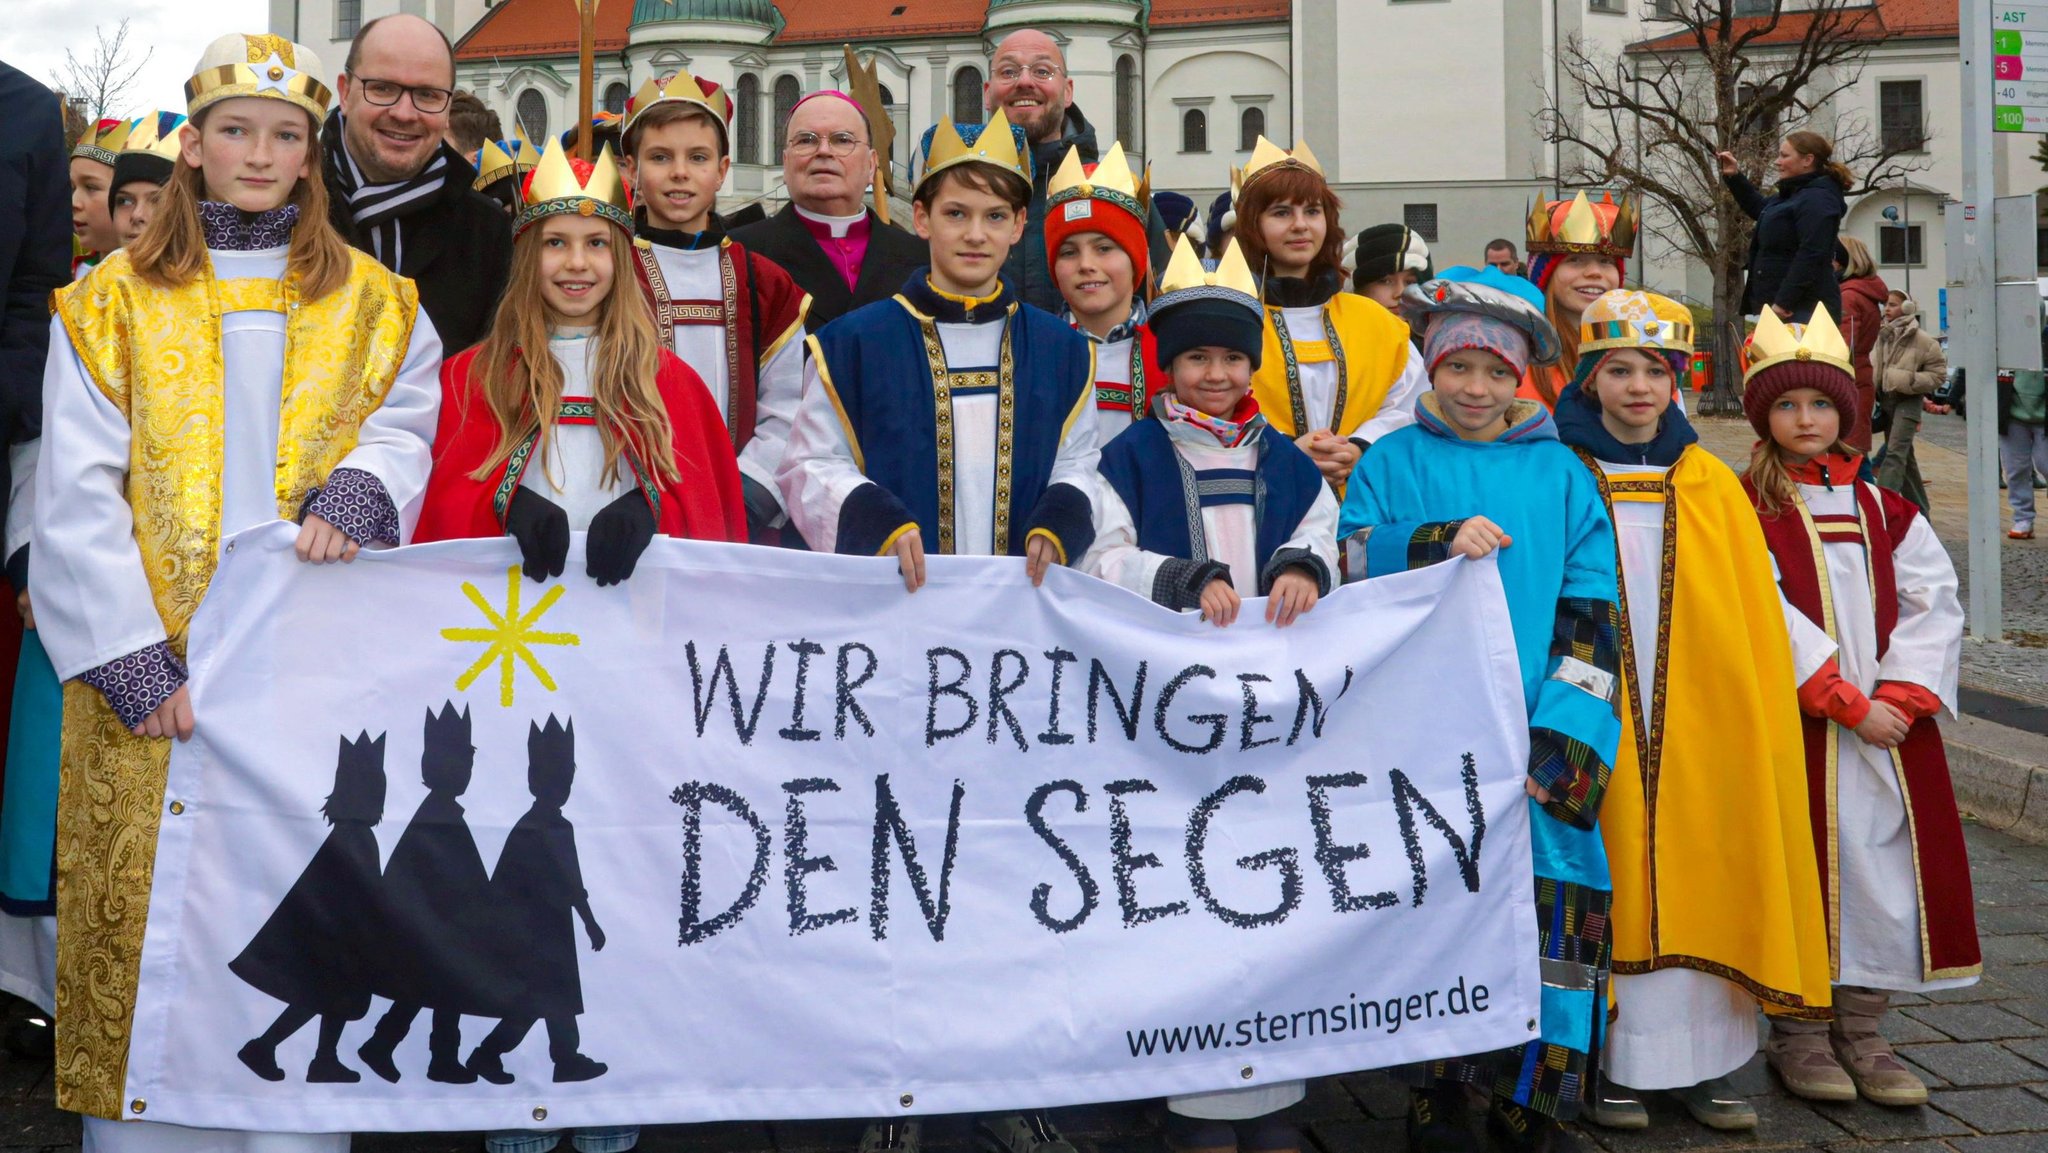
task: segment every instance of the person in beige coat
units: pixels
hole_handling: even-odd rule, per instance
[[[1900,291],[1890,292],[1884,310],[1884,322],[1870,356],[1878,397],[1879,415],[1876,427],[1886,435],[1884,458],[1877,468],[1877,484],[1906,496],[1926,512],[1931,508],[1914,454],[1914,440],[1922,418],[1924,398],[1934,392],[1946,378],[1948,367],[1945,354],[1936,339],[1919,327],[1917,304]]]

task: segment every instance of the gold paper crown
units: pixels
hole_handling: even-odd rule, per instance
[[[318,58],[310,49],[279,36],[267,34],[228,34],[209,44],[185,89],[188,117],[197,117],[202,110],[224,99],[253,96],[285,100],[306,111],[317,129],[325,117],[331,93],[317,77],[324,71]]]
[[[90,159],[110,167],[115,163],[116,156],[123,148],[135,125],[133,120],[108,120],[89,126],[76,143],[70,157]]]
[[[1596,254],[1624,260],[1633,253],[1639,220],[1635,203],[1624,198],[1618,205],[1607,192],[1598,204],[1591,202],[1583,190],[1570,201],[1540,202],[1532,208],[1527,225],[1526,246],[1529,254]]]
[[[1580,355],[1613,349],[1655,349],[1689,354],[1694,350],[1692,314],[1684,306],[1661,295],[1635,290],[1616,289],[1605,293],[1589,305],[1582,317]]]
[[[473,183],[473,190],[481,191],[507,176],[518,177],[534,169],[537,150],[524,136],[523,125],[515,129],[515,139],[503,142],[487,140],[480,150],[477,163],[477,175]]]
[[[1325,175],[1319,162],[1305,141],[1298,139],[1294,151],[1285,151],[1262,135],[1257,140],[1253,153],[1242,170],[1234,170],[1232,183],[1233,201],[1256,181],[1276,170],[1292,168],[1308,171],[1321,178]]]
[[[1836,324],[1823,305],[1817,305],[1809,322],[1803,325],[1787,325],[1770,309],[1763,310],[1748,346],[1750,361],[1744,376],[1745,384],[1763,370],[1789,361],[1818,362],[1832,366],[1853,377],[1855,373],[1850,350]]]
[[[962,163],[983,163],[1014,173],[1030,184],[1032,176],[1020,130],[1013,128],[1003,110],[997,108],[989,121],[972,134],[972,139],[949,117],[942,118],[939,123],[927,131],[924,143],[924,168],[915,181],[913,193],[939,172]]]
[[[1182,292],[1214,297],[1219,290],[1243,295],[1254,310],[1260,309],[1258,285],[1234,238],[1229,240],[1214,272],[1205,269],[1187,237],[1181,236],[1160,281],[1160,294],[1154,303],[1154,309],[1171,304],[1169,297]]]
[[[1078,146],[1072,146],[1048,183],[1046,205],[1049,210],[1073,199],[1101,199],[1117,205],[1142,221],[1147,216],[1143,186],[1130,167],[1120,142],[1114,142],[1089,174],[1081,160]]]
[[[650,77],[627,103],[625,113],[620,125],[621,140],[650,109],[662,103],[681,103],[694,105],[712,114],[721,131],[725,131],[732,118],[733,105],[730,97],[724,89],[716,84],[700,84],[686,68],[679,67],[666,84],[659,84]]]
[[[566,214],[603,216],[630,235],[634,229],[630,197],[608,147],[602,148],[595,162],[588,164],[588,176],[580,176],[560,140],[550,137],[527,180],[521,210],[514,222],[515,235],[547,216]]]
[[[181,143],[178,130],[186,121],[185,116],[169,111],[152,111],[138,118],[120,151],[124,153],[148,153],[175,163],[181,153]],[[167,134],[160,130],[167,125],[170,130]]]

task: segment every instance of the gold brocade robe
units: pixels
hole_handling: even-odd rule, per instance
[[[183,655],[189,621],[206,593],[219,555],[226,373],[220,330],[223,312],[262,309],[285,314],[285,353],[275,477],[279,517],[295,518],[304,499],[355,446],[359,427],[390,391],[409,348],[418,305],[414,286],[358,252],[344,286],[317,300],[300,299],[293,278],[216,280],[209,269],[186,286],[167,289],[144,283],[118,250],[85,278],[57,295],[56,311],[93,385],[128,417],[132,439],[126,493],[148,582],[173,650]],[[60,1108],[99,1117],[146,1116],[147,1102],[122,1100],[159,821],[163,813],[170,741],[132,736],[99,692],[75,681],[66,685],[56,851],[58,924],[56,1086]]]
[[[1279,308],[1267,306],[1260,366],[1252,380],[1252,393],[1269,425],[1291,440],[1307,432],[1296,415],[1305,410],[1298,379],[1298,365],[1336,362],[1339,373],[1331,429],[1347,438],[1377,414],[1401,374],[1409,352],[1409,327],[1380,305],[1361,296],[1339,292],[1322,306],[1326,332],[1337,340],[1290,340],[1296,369],[1292,372],[1278,327],[1286,324]]]
[[[1614,972],[1632,975],[1681,966],[1717,975],[1747,989],[1773,1014],[1826,1018],[1831,999],[1828,941],[1807,808],[1805,761],[1791,650],[1771,561],[1753,510],[1732,471],[1694,444],[1667,473],[1609,474],[1587,459],[1609,508],[1631,500],[1659,503],[1663,510],[1662,604],[1631,605],[1622,582],[1625,725],[1600,821],[1613,881]],[[1654,668],[1636,669],[1635,638],[1642,629],[1656,630]]]

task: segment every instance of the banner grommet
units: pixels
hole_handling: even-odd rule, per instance
[[[1251,1066],[1246,1066],[1241,1069],[1240,1073],[1241,1079],[1249,1080],[1253,1078],[1255,1074],[1255,1069]]]
[[[908,1108],[912,1106],[914,1102],[913,1094],[905,1093],[900,1096],[899,1101],[901,1107]]]
[[[545,1121],[548,1115],[547,1109],[542,1106],[537,1106],[533,1108],[531,1115],[534,1121],[538,1122]]]
[[[130,1111],[135,1114],[139,1115],[145,1113],[147,1106],[146,1100],[137,1097],[130,1102]]]

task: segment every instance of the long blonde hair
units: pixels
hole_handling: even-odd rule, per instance
[[[145,230],[128,249],[130,264],[144,281],[160,287],[175,288],[190,284],[210,266],[197,204],[206,197],[203,171],[184,162],[180,157]],[[296,280],[299,297],[315,301],[340,288],[348,279],[353,258],[348,245],[329,221],[329,200],[322,172],[323,158],[317,123],[309,116],[309,150],[313,161],[310,173],[296,182],[288,201],[299,208],[299,218],[291,233],[287,262],[287,277]],[[201,131],[210,109],[204,109],[191,122],[194,131]]]
[[[630,445],[655,478],[672,484],[681,479],[672,449],[673,425],[656,383],[662,346],[650,306],[634,281],[630,236],[613,226],[613,282],[597,313],[591,387],[606,458],[601,482],[608,486],[618,480],[620,455]],[[496,474],[529,436],[538,436],[543,461],[562,397],[564,378],[560,365],[547,349],[551,327],[542,293],[541,256],[544,221],[531,226],[515,240],[511,276],[488,335],[478,348],[471,370],[499,431],[498,445],[471,477],[482,481]]]
[[[1754,491],[1754,505],[1763,516],[1773,517],[1781,515],[1798,502],[1797,482],[1793,479],[1782,448],[1772,437],[1766,435],[1755,446],[1744,476]],[[1839,437],[1821,455],[1854,455],[1857,451]]]

